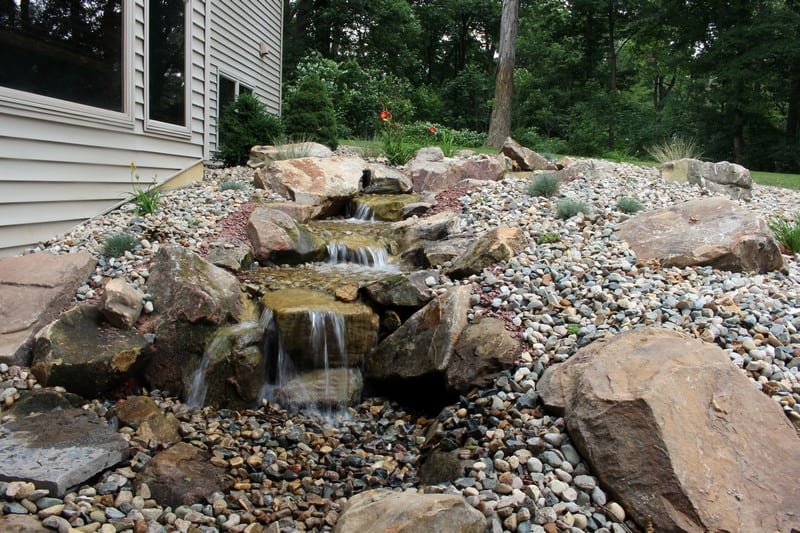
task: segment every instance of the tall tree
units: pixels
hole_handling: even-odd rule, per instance
[[[496,79],[495,95],[488,135],[485,142],[485,146],[500,147],[510,134],[516,42],[519,12],[519,0],[503,0],[502,7],[499,52],[499,61]]]

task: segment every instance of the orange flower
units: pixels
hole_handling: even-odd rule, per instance
[[[436,134],[437,131],[435,126],[430,126],[428,129],[429,133],[432,134]]]
[[[380,120],[384,122],[388,121],[391,117],[391,113],[385,108],[383,108],[379,115]]]

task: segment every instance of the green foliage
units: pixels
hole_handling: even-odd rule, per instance
[[[535,128],[524,128],[513,131],[511,136],[523,146],[535,151],[541,155],[549,154],[552,160],[552,154],[563,154],[568,153],[568,147],[565,140],[555,137],[547,137],[540,135]]]
[[[626,214],[632,214],[637,212],[643,209],[643,204],[637,199],[633,197],[622,197],[617,200],[616,205],[618,210]]]
[[[135,250],[139,243],[138,239],[132,234],[125,232],[119,232],[110,236],[105,240],[103,248],[103,255],[108,258],[115,258],[123,256],[127,252],[132,252]]]
[[[218,148],[214,155],[228,166],[242,165],[247,161],[251,147],[257,145],[272,144],[276,138],[283,134],[283,124],[279,118],[269,113],[265,105],[253,95],[242,93],[222,111],[219,123],[219,141]]]
[[[219,188],[220,192],[223,192],[229,190],[241,190],[246,187],[246,183],[236,180],[231,179],[227,179],[222,181]]]
[[[658,144],[647,147],[646,151],[657,163],[664,163],[685,158],[698,159],[702,155],[693,139],[686,139],[679,136],[675,136],[670,139]]]
[[[579,332],[581,328],[580,324],[570,323],[566,325],[567,333],[570,335],[577,335]]]
[[[795,221],[790,221],[783,219],[774,219],[769,222],[769,226],[772,230],[777,240],[788,250],[795,254],[800,253],[800,212],[795,217]]]
[[[545,233],[538,236],[536,240],[537,244],[548,244],[555,243],[560,241],[560,237],[559,233],[554,231],[550,231]]]
[[[401,132],[392,130],[390,127],[382,133],[383,155],[389,160],[390,164],[400,166],[405,164],[413,158],[418,147],[407,142]]]
[[[133,190],[129,195],[130,199],[135,205],[137,214],[142,215],[154,213],[158,208],[160,197],[160,193],[156,186],[155,178],[147,187],[141,187],[140,182],[140,176],[137,170],[135,163],[131,162],[131,179]]]
[[[567,219],[580,213],[586,214],[590,214],[590,207],[584,202],[568,198],[559,200],[556,205],[556,216],[560,219]]]
[[[287,95],[285,103],[284,125],[288,134],[292,136],[301,136],[328,146],[334,150],[338,145],[338,135],[334,110],[332,102],[326,86],[317,75],[308,75],[301,80],[294,91]]]
[[[540,175],[533,177],[528,184],[525,191],[529,196],[537,196],[549,198],[558,195],[560,188],[560,180],[555,174],[541,174]]]

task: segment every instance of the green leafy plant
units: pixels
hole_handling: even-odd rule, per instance
[[[556,214],[559,219],[567,219],[580,213],[589,214],[590,210],[589,206],[584,202],[568,198],[566,198],[557,202],[556,209]]]
[[[445,157],[453,157],[456,148],[455,143],[455,135],[453,131],[446,128],[438,129],[434,126],[430,126],[429,131],[435,138],[437,144],[442,150]]]
[[[578,324],[572,323],[566,325],[567,333],[570,335],[577,335],[582,327]]]
[[[160,199],[160,193],[157,187],[155,178],[148,186],[142,188],[140,175],[134,162],[130,163],[130,173],[133,191],[129,195],[130,199],[135,205],[137,214],[142,215],[154,213],[158,207]]]
[[[541,174],[531,179],[528,184],[525,191],[530,196],[552,197],[558,194],[560,189],[560,181],[558,177],[553,174]]]
[[[287,95],[285,100],[284,121],[287,134],[294,137],[301,136],[307,139],[327,145],[333,150],[338,146],[337,122],[332,101],[326,86],[318,76],[311,74],[302,79],[294,90]]]
[[[384,129],[381,136],[383,148],[383,153],[392,165],[403,165],[413,158],[417,148],[407,142],[403,133],[393,122],[391,112],[384,107],[379,114],[379,119],[384,125]]]
[[[560,241],[560,236],[558,232],[551,231],[538,236],[536,240],[537,244],[548,244],[558,242]]]
[[[265,104],[250,94],[242,93],[221,112],[218,128],[219,139],[218,148],[214,155],[228,166],[242,165],[248,160],[250,149],[256,145],[273,144],[275,139],[283,134],[284,129],[281,119],[269,113]]]
[[[702,154],[698,149],[693,139],[686,139],[674,135],[671,139],[658,144],[653,145],[646,148],[647,153],[657,162],[662,163],[673,161],[685,158],[698,159]]]
[[[201,220],[196,218],[191,218],[187,221],[187,225],[191,227],[197,227],[201,224]]]
[[[637,212],[643,209],[643,204],[637,199],[633,197],[622,197],[617,200],[616,205],[618,210],[626,214],[632,214]]]
[[[774,219],[769,222],[769,226],[772,230],[776,238],[783,246],[787,250],[794,254],[800,253],[800,212],[795,217],[795,221],[790,221],[783,219]]]
[[[246,187],[246,183],[236,180],[230,179],[226,179],[221,182],[219,190],[222,192],[228,190],[241,190]]]
[[[108,237],[105,241],[103,248],[103,256],[110,258],[122,257],[126,252],[133,252],[139,243],[138,239],[132,234],[125,232],[119,232]]]

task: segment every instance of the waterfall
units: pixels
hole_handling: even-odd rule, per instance
[[[386,269],[389,265],[389,257],[385,247],[375,246],[370,246],[358,247],[354,249],[349,248],[345,243],[337,242],[327,244],[327,262],[331,264],[337,264],[354,263],[360,265],[374,267],[380,269]]]
[[[364,203],[356,201],[352,203],[355,205],[355,209],[351,218],[351,219],[359,221],[375,221],[375,215],[373,209]]]

